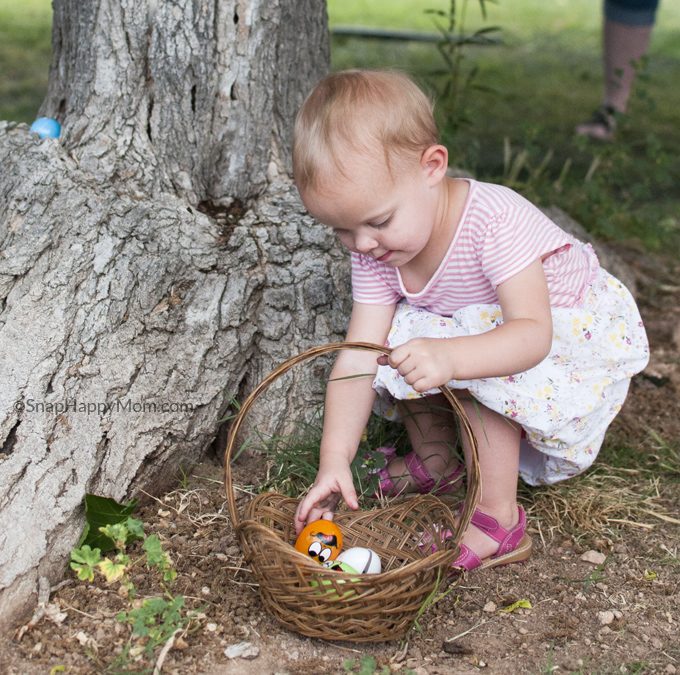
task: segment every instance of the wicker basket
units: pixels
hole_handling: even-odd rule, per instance
[[[270,492],[261,494],[250,503],[241,519],[237,510],[230,465],[239,429],[258,397],[276,380],[295,366],[333,351],[352,349],[388,354],[390,349],[367,343],[339,343],[317,347],[287,361],[271,373],[246,400],[230,429],[225,456],[224,484],[230,517],[246,561],[251,567],[267,610],[284,626],[306,636],[333,640],[382,641],[401,638],[408,632],[427,598],[448,575],[459,551],[459,543],[474,511],[480,486],[476,441],[464,411],[448,388],[441,389],[459,418],[461,432],[466,434],[473,449],[467,493],[459,521],[455,524],[452,512],[442,500],[428,495],[408,498],[389,508],[355,512],[339,511],[334,518],[343,533],[344,547],[361,546],[373,549],[382,559],[383,573],[375,575],[354,575],[331,571],[294,549],[296,537],[293,520],[299,500]],[[440,533],[448,529],[455,535],[442,542]],[[437,544],[435,553],[429,555],[432,541]]]

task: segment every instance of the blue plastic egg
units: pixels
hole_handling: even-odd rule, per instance
[[[50,137],[59,138],[61,127],[59,123],[54,119],[46,117],[42,117],[35,120],[31,126],[29,131],[38,133],[41,138]]]

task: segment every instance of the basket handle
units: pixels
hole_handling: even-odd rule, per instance
[[[231,460],[239,430],[259,396],[267,390],[273,382],[297,365],[334,351],[350,350],[367,351],[385,355],[389,355],[392,349],[372,343],[358,342],[344,342],[324,345],[312,348],[287,360],[269,374],[246,399],[233,422],[229,432],[224,458],[224,486],[230,518],[234,529],[238,527],[240,520],[236,506],[231,471]],[[468,526],[477,502],[480,485],[480,478],[477,442],[467,417],[461,405],[448,386],[443,385],[440,389],[458,417],[465,433],[468,435],[472,451],[472,459],[468,481],[468,489],[455,536],[448,541],[459,541]]]

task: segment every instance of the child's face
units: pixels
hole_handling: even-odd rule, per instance
[[[332,227],[337,233],[342,244],[351,251],[368,255],[392,267],[401,267],[417,259],[427,245],[438,217],[438,200],[440,179],[435,180],[427,163],[414,158],[412,165],[390,175],[385,159],[381,156],[372,158],[357,155],[344,164],[345,177],[338,170],[328,176],[317,186],[305,190],[300,194],[307,209],[318,221]]]

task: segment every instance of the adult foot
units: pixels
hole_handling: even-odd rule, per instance
[[[616,130],[616,122],[615,115],[618,111],[610,106],[602,106],[601,108],[593,112],[590,118],[587,122],[576,127],[576,134],[586,136],[603,141],[609,141],[613,140]]]

